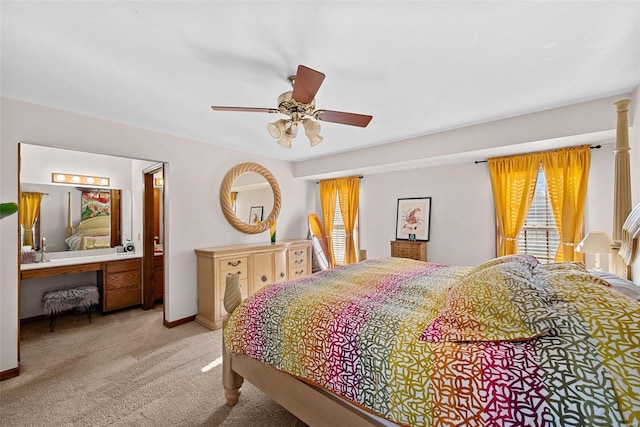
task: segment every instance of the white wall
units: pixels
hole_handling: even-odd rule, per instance
[[[360,205],[360,244],[368,253],[368,258],[376,258],[390,255],[390,241],[395,239],[397,198],[432,196],[430,241],[427,245],[428,260],[444,264],[463,265],[476,265],[495,256],[495,217],[491,187],[487,164],[470,162],[393,172],[367,175],[361,180]],[[585,212],[585,230],[603,230],[609,232],[612,228],[613,142],[592,151],[589,187]],[[588,258],[587,263],[592,264],[593,260]]]
[[[308,183],[293,177],[290,164],[283,161],[263,158],[254,154],[226,148],[67,112],[1,97],[0,169],[2,201],[18,201],[18,141],[111,155],[165,162],[165,229],[166,301],[165,308],[166,320],[170,322],[195,315],[197,311],[196,257],[193,248],[232,244],[268,241],[268,232],[257,235],[248,235],[238,232],[227,223],[219,206],[218,191],[224,175],[232,166],[245,161],[260,163],[270,170],[281,186],[283,203],[278,223],[278,238],[305,238],[307,234],[306,216],[311,206]],[[17,368],[18,322],[18,269],[17,214],[0,222],[0,372]]]

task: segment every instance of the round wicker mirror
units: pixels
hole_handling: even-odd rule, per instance
[[[257,234],[269,229],[269,224],[271,220],[275,221],[278,217],[281,205],[281,194],[279,186],[275,178],[269,170],[259,164],[248,162],[237,165],[227,172],[222,182],[220,190],[220,202],[223,213],[230,224],[239,231],[250,234]],[[269,185],[273,194],[273,207],[266,217],[259,223],[250,224],[240,219],[234,210],[234,204],[232,201],[232,188],[239,176],[248,172],[252,172],[258,174],[264,178]]]

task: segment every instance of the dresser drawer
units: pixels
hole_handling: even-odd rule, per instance
[[[139,290],[141,286],[141,273],[140,269],[136,270],[114,273],[109,273],[106,278],[105,290],[110,291],[123,289],[128,288],[135,288]]]
[[[135,270],[140,270],[141,266],[141,259],[133,259],[129,260],[118,261],[106,262],[106,274]]]
[[[289,271],[289,278],[290,280],[305,276],[311,273],[306,264],[305,265],[298,267],[291,268]]]
[[[219,286],[218,291],[220,295],[224,295],[225,287],[226,289],[226,276],[237,273],[232,271],[230,272],[219,272],[219,276],[217,282]],[[240,275],[240,287],[243,298],[245,298],[248,294],[248,279],[246,271]]]
[[[105,293],[104,310],[108,311],[131,306],[141,304],[142,300],[140,287],[135,288],[121,289]]]
[[[246,274],[248,267],[248,256],[241,256],[237,257],[222,258],[218,260],[218,270],[225,273],[229,271],[240,272]]]

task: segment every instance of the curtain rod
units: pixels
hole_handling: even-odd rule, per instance
[[[358,176],[359,179],[362,179],[364,177],[362,176]],[[314,183],[319,184],[320,181],[317,181]]]
[[[486,163],[489,161],[487,160],[481,160],[479,161],[477,160],[473,162],[476,164],[482,163]],[[601,147],[601,145],[590,146],[591,149],[600,149]]]

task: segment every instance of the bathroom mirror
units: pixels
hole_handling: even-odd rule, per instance
[[[257,234],[263,232],[269,228],[269,222],[277,220],[281,204],[281,195],[279,186],[275,178],[268,169],[258,164],[249,162],[239,164],[234,167],[225,175],[220,188],[220,202],[223,213],[230,224],[239,231],[250,234]]]
[[[42,237],[46,237],[46,252],[63,252],[71,250],[101,249],[112,248],[133,236],[133,164],[141,161],[24,143],[20,143],[20,193],[30,192],[42,194],[39,209],[39,215],[34,227],[33,246],[39,250]],[[52,182],[52,174],[70,171],[85,175],[106,176],[110,177],[111,183],[110,188],[97,188],[84,185],[56,184]],[[103,206],[108,210],[99,215],[86,212],[87,209],[99,208]],[[19,223],[19,232],[23,234],[23,228]]]

